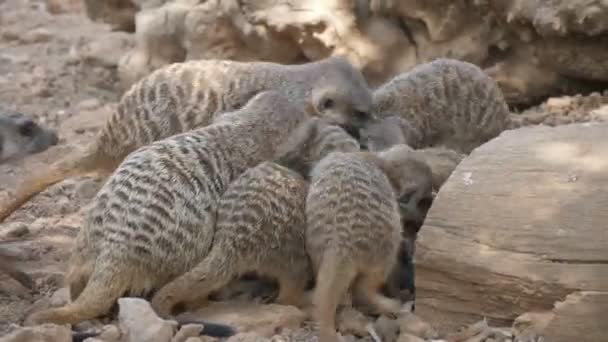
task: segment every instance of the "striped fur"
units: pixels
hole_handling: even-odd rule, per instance
[[[220,113],[239,109],[257,93],[267,90],[285,90],[310,111],[314,111],[326,117],[328,121],[344,126],[352,131],[364,125],[368,120],[372,102],[371,91],[361,73],[342,57],[332,57],[315,62],[298,65],[285,65],[267,62],[242,62],[222,60],[202,60],[171,64],[155,71],[132,86],[123,96],[116,112],[111,116],[95,141],[80,154],[60,161],[41,173],[32,176],[24,181],[12,200],[0,207],[0,222],[31,198],[51,185],[67,178],[96,172],[101,178],[108,176],[129,153],[140,147],[176,134],[207,126]]]
[[[73,302],[64,307],[35,313],[27,319],[29,323],[53,322],[57,324],[74,323],[106,314],[117,298],[126,294],[137,296],[147,295],[198,264],[208,253],[212,242],[217,205],[220,197],[231,182],[247,169],[265,160],[271,160],[284,151],[282,146],[291,144],[292,137],[302,138],[300,132],[309,130],[309,116],[289,102],[288,98],[276,92],[264,92],[255,97],[235,115],[232,122],[223,121],[204,128],[171,137],[141,148],[129,155],[121,164],[99,192],[76,241],[67,276]]]
[[[370,305],[374,310],[385,313],[398,311],[401,307],[398,301],[384,297],[379,291],[397,262],[397,254],[401,245],[402,235],[399,197],[404,196],[422,196],[431,190],[431,174],[427,165],[400,150],[400,144],[390,150],[376,154],[369,152],[348,153],[332,152],[315,166],[311,174],[311,183],[306,201],[307,230],[306,235],[306,247],[311,259],[316,276],[316,286],[313,298],[315,319],[320,325],[320,342],[336,341],[335,326],[335,315],[338,302],[352,284],[356,301]]]
[[[374,113],[379,119],[395,115],[404,119],[413,127],[415,135],[404,131],[407,144],[415,148],[442,145],[468,154],[474,148],[495,137],[507,128],[509,119],[509,110],[502,93],[494,80],[487,75],[476,65],[458,60],[441,58],[417,66],[408,72],[398,75],[374,91]]]
[[[194,303],[200,305],[206,301],[210,293],[226,285],[235,277],[251,272],[272,277],[279,281],[280,289],[277,302],[289,305],[306,305],[302,299],[305,287],[312,278],[312,270],[309,258],[305,248],[304,236],[306,228],[305,205],[308,183],[299,173],[273,162],[265,162],[245,172],[230,185],[220,200],[215,235],[210,253],[198,266],[165,286],[156,294],[151,303],[157,312],[167,315],[179,303]],[[342,129],[336,126],[317,123],[306,141],[289,154],[290,158],[299,157],[311,162],[317,161],[333,151],[358,151],[358,142]]]
[[[179,303],[200,305],[205,303],[210,293],[221,288],[237,277],[250,272],[278,279],[280,290],[277,302],[287,305],[299,305],[306,286],[312,277],[312,269],[305,249],[304,238],[306,223],[304,208],[308,184],[300,175],[293,171],[272,162],[265,162],[248,170],[233,182],[221,198],[218,208],[216,230],[211,250],[202,262],[190,271],[163,287],[152,299],[152,305],[156,312],[164,316],[171,314],[174,307]]]

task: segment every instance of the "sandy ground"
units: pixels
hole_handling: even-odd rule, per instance
[[[60,143],[46,151],[21,160],[0,165],[0,200],[6,199],[24,176],[72,153],[91,141],[108,115],[112,113],[121,94],[113,61],[117,58],[103,53],[91,59],[91,41],[103,50],[103,43],[119,34],[109,32],[107,26],[91,22],[77,5],[70,9],[70,1],[65,2],[67,8],[62,10],[41,0],[0,0],[0,106],[14,109],[37,118],[40,122],[58,130]],[[63,293],[53,294],[61,285],[71,242],[79,229],[81,217],[79,211],[94,195],[100,184],[90,179],[79,178],[67,180],[52,187],[27,204],[0,227],[0,244],[9,246],[18,256],[17,266],[35,278],[36,290],[30,292],[5,275],[0,273],[0,336],[11,330],[11,325],[20,321],[28,311],[62,299]],[[521,124],[559,124],[587,120],[591,112],[602,114],[608,107],[596,110],[608,104],[608,92],[585,97],[561,98],[528,110],[526,120],[521,120]],[[117,39],[129,40],[121,36]]]

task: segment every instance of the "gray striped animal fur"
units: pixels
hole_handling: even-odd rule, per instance
[[[94,205],[87,214],[84,226],[78,234],[66,277],[73,302],[65,306],[35,313],[28,317],[26,324],[49,322],[59,324],[72,324],[106,314],[118,298],[126,294],[133,296],[148,295],[198,264],[210,251],[215,224],[217,206],[220,198],[230,183],[246,170],[265,160],[272,160],[303,140],[311,125],[310,116],[289,101],[289,96],[272,91],[258,94],[229,121],[222,121],[204,128],[176,135],[136,150],[123,161],[96,196]]]
[[[372,100],[371,90],[361,73],[343,57],[331,57],[319,61],[297,65],[285,65],[267,62],[242,62],[223,60],[202,60],[171,64],[155,71],[132,86],[123,96],[116,112],[109,119],[94,142],[81,153],[58,162],[48,169],[25,180],[10,201],[0,207],[0,222],[34,196],[53,184],[69,177],[95,173],[102,178],[107,177],[128,154],[138,148],[172,135],[207,126],[217,114],[239,109],[255,95],[265,90],[285,90],[306,106],[308,111],[321,114],[332,122],[341,125],[354,134],[369,120]]]
[[[152,299],[152,305],[159,314],[169,316],[179,304],[199,306],[205,303],[210,293],[223,287],[236,277],[252,272],[278,280],[280,288],[276,301],[282,304],[300,306],[305,305],[304,290],[313,275],[304,240],[306,228],[305,205],[308,183],[299,173],[273,162],[268,161],[246,171],[231,184],[221,198],[219,202],[215,234],[210,252],[199,265],[162,288]],[[333,151],[358,151],[358,142],[339,127],[318,122],[309,139],[290,154],[300,156],[308,161],[317,161]]]
[[[476,147],[495,137],[508,127],[509,119],[509,110],[502,93],[495,81],[474,64],[453,59],[440,58],[430,62],[418,65],[409,71],[398,75],[375,90],[373,94],[373,112],[376,117],[381,118],[396,116],[406,121],[410,128],[404,130],[405,140],[408,145],[418,148],[441,145],[468,154]]]
[[[313,296],[314,317],[320,326],[320,342],[337,341],[335,329],[335,314],[338,303],[352,283],[355,302],[368,305],[377,312],[394,313],[400,309],[399,301],[384,296],[379,292],[397,261],[397,255],[402,239],[399,197],[403,196],[418,197],[430,195],[431,187],[431,171],[424,162],[411,156],[406,145],[397,145],[386,151],[380,152],[331,153],[317,164],[311,172],[311,183],[306,201],[307,230],[306,235],[306,248],[311,258],[316,278],[316,285]]]

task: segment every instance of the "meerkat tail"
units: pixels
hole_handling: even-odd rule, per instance
[[[111,270],[97,264],[90,280],[76,300],[62,307],[49,309],[33,313],[25,320],[24,325],[34,325],[46,323],[53,323],[58,325],[69,324],[76,324],[84,320],[89,320],[108,314],[115,302],[126,292],[128,283],[126,280],[133,275],[122,270]]]
[[[49,187],[67,178],[84,175],[96,171],[103,169],[107,171],[111,170],[111,166],[115,166],[115,162],[109,160],[103,163],[96,149],[91,149],[84,154],[61,161],[53,165],[47,170],[43,170],[41,174],[36,174],[28,178],[24,181],[11,200],[0,209],[0,224],[2,222],[25,203]]]
[[[352,261],[333,252],[326,252],[323,256],[318,272],[316,284],[313,296],[313,304],[314,308],[313,317],[319,324],[319,342],[337,342],[335,318],[338,305],[341,299],[347,292],[350,285],[355,278],[357,273],[356,266]]]

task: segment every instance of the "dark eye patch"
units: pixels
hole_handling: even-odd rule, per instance
[[[335,103],[333,99],[329,98],[324,98],[326,99],[323,99],[320,105],[321,108],[319,109],[323,110],[330,109],[334,107]]]
[[[417,205],[418,209],[424,212],[427,212],[430,208],[432,204],[433,200],[431,197],[427,197],[420,200]]]
[[[368,113],[363,111],[355,110],[353,113],[354,117],[358,120],[366,120],[369,118],[369,114]]]
[[[32,121],[27,121],[20,125],[19,130],[20,135],[28,137],[32,137],[34,133],[36,126],[34,122]]]
[[[400,196],[398,200],[401,204],[402,203],[406,204],[410,202],[411,198],[415,193],[415,190],[411,190],[406,192],[401,196]]]

